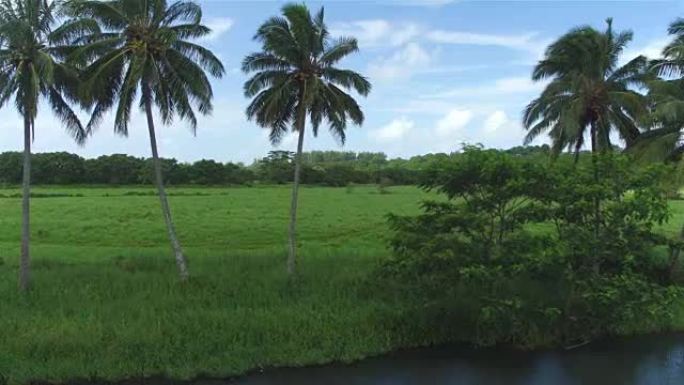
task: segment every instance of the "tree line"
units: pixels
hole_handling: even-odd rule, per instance
[[[424,169],[433,162],[448,156],[447,154],[427,154],[404,159],[400,158],[390,159],[384,153],[340,151],[314,151],[302,153],[302,184],[339,187],[357,184],[409,185],[420,183]],[[154,159],[120,154],[105,155],[95,158],[87,158],[65,152],[31,154],[33,183],[43,185],[134,185],[154,183]],[[256,160],[248,165],[230,162],[224,163],[206,159],[190,163],[182,162],[172,158],[160,158],[165,185],[190,185],[211,186],[234,185],[267,185],[292,183],[295,153],[287,151],[271,151],[266,157]],[[22,179],[22,152],[2,152],[0,156],[0,185],[12,186],[20,184]],[[549,151],[548,146],[528,146],[509,149],[507,153],[530,157],[547,158]]]

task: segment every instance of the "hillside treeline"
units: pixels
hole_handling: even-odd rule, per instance
[[[332,151],[314,151],[303,154],[302,182],[306,184],[330,186],[345,186],[349,184],[384,184],[405,185],[419,183],[422,172],[431,162],[449,156],[446,154],[430,154],[412,157],[408,159],[389,159],[385,153],[363,153]],[[36,184],[51,185],[91,184],[104,185],[132,185],[153,183],[153,160],[121,154],[108,155],[90,159],[66,152],[32,154],[32,177]],[[286,151],[272,151],[267,156],[248,165],[240,163],[223,163],[212,160],[202,160],[192,163],[180,162],[175,159],[162,159],[165,182],[171,185],[237,185],[260,184],[284,184],[292,182],[294,153]],[[15,185],[21,183],[22,171],[22,152],[5,152],[0,154],[0,184]],[[511,148],[507,152],[522,156],[548,156],[548,146],[532,146]]]

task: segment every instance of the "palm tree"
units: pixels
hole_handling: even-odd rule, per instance
[[[153,104],[157,108],[163,123],[169,125],[175,117],[188,122],[195,134],[197,122],[194,108],[204,115],[212,113],[213,90],[206,72],[217,78],[222,77],[225,71],[221,62],[211,51],[188,40],[205,36],[212,31],[201,23],[202,13],[200,6],[190,1],[178,1],[169,6],[165,0],[111,0],[105,1],[73,0],[70,5],[71,14],[98,24],[102,31],[84,36],[76,41],[81,47],[70,55],[71,60],[84,68],[84,80],[93,102],[93,112],[88,127],[92,127],[100,121],[104,113],[116,105],[114,128],[116,133],[127,136],[132,106],[139,93],[139,106],[146,116],[155,174],[155,179],[164,219],[181,280],[186,280],[189,276],[186,259],[177,236],[163,182],[162,167],[158,153],[153,112]]]
[[[672,23],[671,23],[668,29],[669,34],[674,36],[674,40],[664,47],[662,54],[662,58],[654,60],[652,63],[652,67],[659,75],[667,77],[684,77],[684,18],[679,18]]]
[[[24,135],[23,176],[22,189],[22,232],[19,283],[20,290],[25,291],[30,288],[30,206],[31,148],[32,140],[35,135],[35,123],[41,99],[46,100],[53,112],[61,120],[69,134],[81,145],[88,135],[68,102],[77,100],[78,75],[60,60],[63,51],[68,48],[64,44],[72,37],[83,31],[83,27],[71,22],[58,26],[56,20],[57,8],[61,5],[57,1],[49,3],[44,0],[0,0],[0,107],[5,106],[13,97],[16,108],[23,119]]]
[[[676,182],[680,182],[682,177],[682,155],[684,155],[684,19],[679,18],[671,24],[668,31],[675,38],[663,50],[661,58],[652,61],[650,68],[653,78],[648,81],[650,114],[645,117],[643,125],[646,129],[626,151],[642,161],[661,162],[678,162],[678,168],[672,177]],[[669,270],[671,275],[678,264],[684,239],[684,224],[680,231],[678,239],[670,245]]]
[[[532,76],[533,81],[549,80],[548,84],[538,98],[533,100],[525,109],[523,123],[528,132],[524,142],[528,143],[547,131],[552,141],[553,154],[557,154],[565,148],[571,149],[577,155],[584,145],[586,133],[588,129],[593,152],[611,151],[612,147],[610,135],[615,131],[629,146],[639,134],[638,117],[646,110],[644,97],[631,87],[642,83],[643,71],[647,62],[646,57],[640,56],[619,67],[620,54],[633,37],[631,31],[615,33],[612,28],[612,19],[607,19],[607,31],[601,32],[587,26],[573,29],[548,47],[544,58],[534,68]]]
[[[668,31],[675,38],[663,50],[661,58],[652,61],[650,67],[653,77],[647,84],[649,89],[650,113],[646,118],[644,124],[646,131],[642,133],[628,151],[643,159],[654,161],[668,161],[679,160],[684,152],[684,29],[684,19],[680,18],[671,24]]]
[[[655,79],[648,82],[649,94],[649,112],[642,120],[643,132],[627,147],[626,152],[635,156],[640,160],[645,161],[668,162],[680,160],[684,152],[684,79]],[[657,70],[657,67],[652,67]]]
[[[345,91],[353,90],[366,97],[372,87],[366,78],[353,71],[335,67],[339,61],[358,50],[357,39],[346,37],[332,39],[324,22],[324,12],[323,7],[313,18],[306,5],[288,4],[282,8],[283,17],[270,17],[258,30],[254,39],[262,43],[262,51],[248,56],[244,59],[242,68],[245,73],[257,72],[244,84],[245,97],[253,98],[246,111],[248,119],[254,119],[260,126],[270,128],[270,139],[273,144],[278,144],[288,131],[288,127],[298,135],[289,229],[289,251],[286,269],[290,275],[294,275],[296,262],[296,223],[298,194],[306,119],[310,119],[314,136],[318,135],[318,129],[324,119],[328,122],[331,134],[344,145],[348,120],[360,126],[364,119],[363,112],[353,97]]]

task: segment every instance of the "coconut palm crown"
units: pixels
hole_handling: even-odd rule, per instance
[[[357,39],[345,37],[332,40],[324,21],[323,7],[313,18],[305,5],[290,4],[283,7],[283,17],[271,17],[258,30],[254,38],[262,44],[262,52],[251,54],[244,59],[242,66],[244,73],[255,73],[244,85],[245,96],[253,99],[247,110],[247,116],[262,126],[270,128],[270,139],[275,144],[279,143],[290,127],[296,133],[305,123],[306,117],[310,118],[314,135],[318,135],[318,129],[324,120],[329,123],[330,131],[343,144],[346,138],[345,132],[348,120],[360,126],[364,119],[364,114],[354,98],[345,91],[354,90],[365,97],[371,90],[370,82],[363,76],[351,70],[336,68],[337,64],[347,56],[358,51]]]
[[[612,150],[611,134],[615,133],[629,146],[639,135],[638,117],[646,111],[645,97],[634,89],[642,84],[647,58],[640,56],[620,66],[620,56],[626,46],[632,39],[631,31],[615,33],[612,28],[612,19],[607,19],[607,31],[601,32],[587,26],[573,29],[548,47],[544,57],[534,68],[532,76],[533,81],[549,81],[540,96],[532,101],[524,110],[523,125],[529,131],[524,142],[528,143],[546,131],[552,140],[552,148],[555,155],[566,148],[578,154],[584,144],[588,129],[592,151],[608,151]]]
[[[222,77],[225,71],[221,61],[209,50],[190,40],[207,36],[212,31],[201,23],[202,13],[200,6],[191,1],[180,1],[168,5],[166,0],[110,0],[106,1],[88,0],[72,0],[70,4],[71,14],[76,15],[83,23],[95,22],[101,30],[75,40],[83,46],[71,54],[70,59],[85,68],[84,75],[94,107],[89,127],[94,127],[108,110],[116,105],[115,132],[127,135],[133,105],[139,93],[140,108],[144,110],[147,101],[156,106],[164,124],[170,124],[175,117],[189,122],[194,133],[197,125],[196,110],[203,114],[211,114],[213,91],[207,73],[218,78]]]
[[[68,46],[69,37],[78,32],[73,23],[56,26],[57,11],[62,2],[54,1],[49,3],[44,0],[1,0],[0,8],[0,109],[13,99],[18,112],[30,123],[32,135],[35,135],[34,123],[37,116],[41,99],[46,101],[55,115],[60,118],[67,132],[80,144],[84,143],[87,133],[69,103],[79,101],[77,92],[78,74],[60,60]]]

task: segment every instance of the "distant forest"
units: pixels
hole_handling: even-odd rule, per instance
[[[303,152],[302,182],[306,184],[330,186],[345,186],[351,184],[376,184],[399,185],[417,184],[420,180],[421,172],[429,163],[447,154],[430,154],[412,157],[408,159],[389,159],[385,153],[326,151]],[[140,158],[122,154],[108,155],[90,159],[66,152],[32,154],[32,176],[35,184],[52,185],[133,185],[153,183],[153,164],[150,158]],[[211,160],[202,160],[192,163],[179,162],[175,159],[163,159],[163,170],[166,183],[170,185],[227,185],[282,184],[293,182],[294,153],[287,151],[272,151],[267,156],[248,165],[237,163],[222,163]],[[0,152],[0,185],[17,185],[21,183],[22,171],[22,152]],[[504,151],[517,155],[546,157],[549,153],[549,146],[535,146],[515,147]]]

